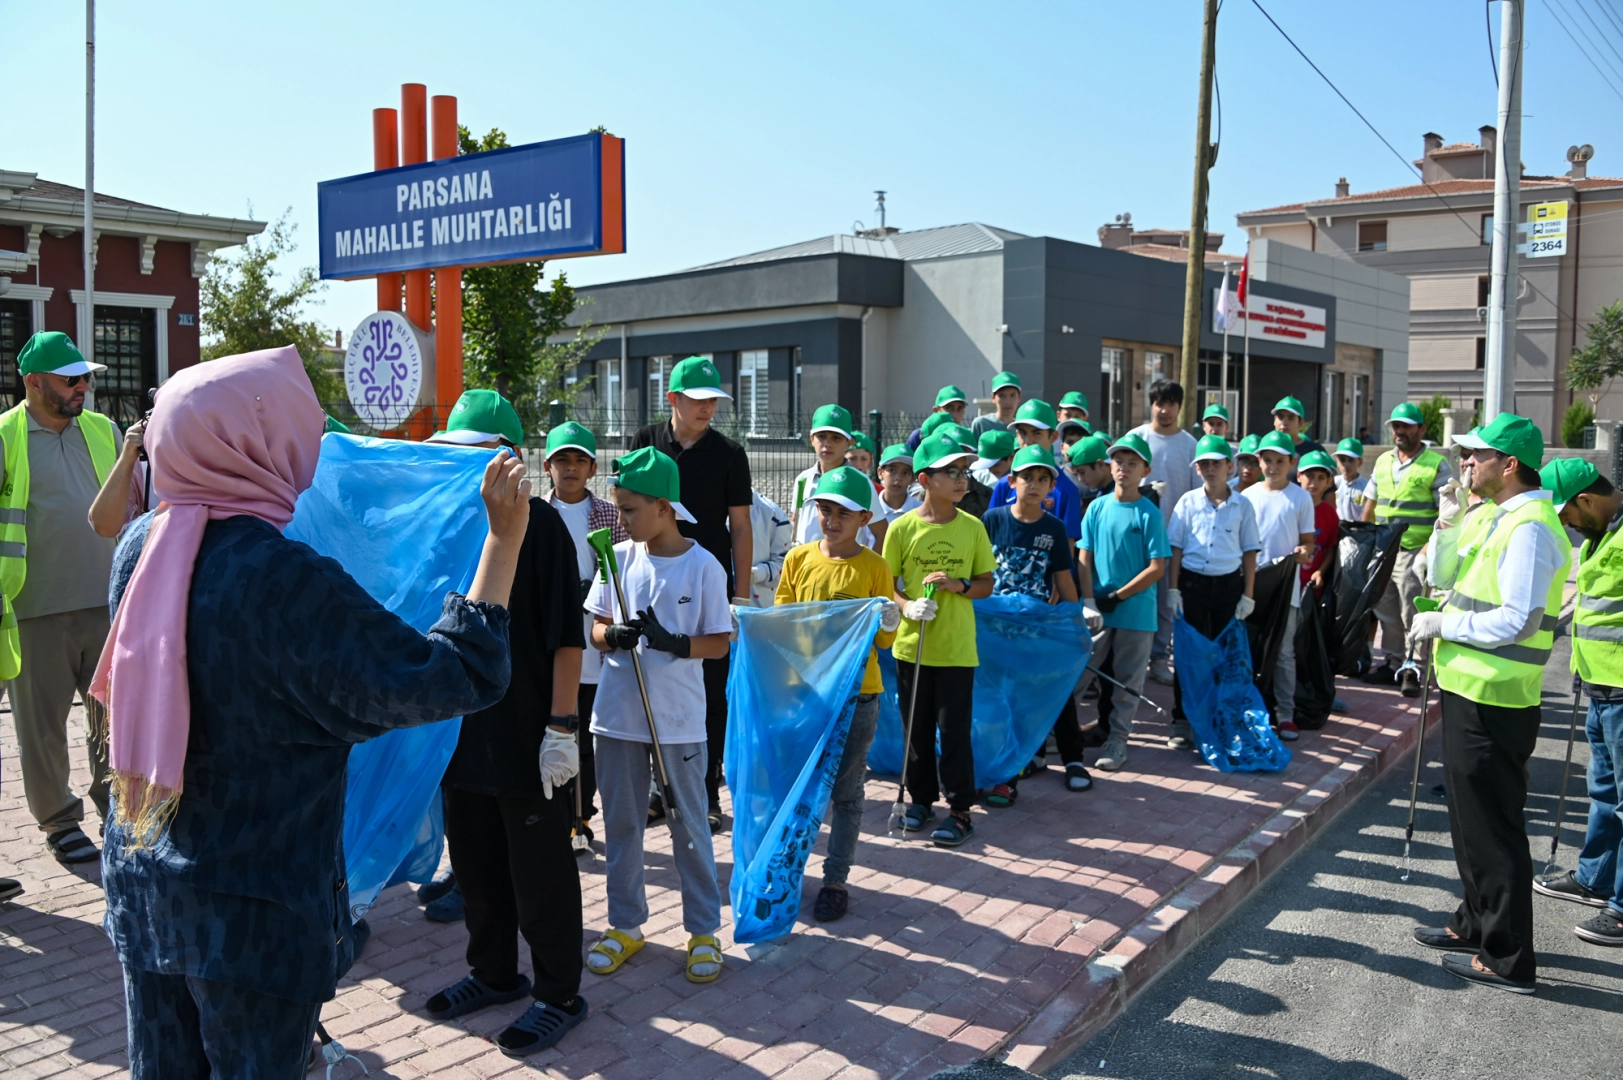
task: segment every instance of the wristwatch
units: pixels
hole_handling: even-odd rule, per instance
[[[580,720],[577,713],[562,717],[554,715],[550,717],[549,726],[557,728],[563,728],[572,734],[577,734],[580,727]]]
[[[966,596],[972,585],[971,579],[965,578],[960,578],[959,580],[963,587],[962,593]]]

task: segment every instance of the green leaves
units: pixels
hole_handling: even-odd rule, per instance
[[[1594,319],[1586,329],[1587,345],[1572,352],[1568,364],[1568,385],[1571,390],[1582,392],[1597,392],[1590,395],[1595,399],[1605,392],[1612,380],[1623,374],[1623,301],[1616,301],[1598,310]]]

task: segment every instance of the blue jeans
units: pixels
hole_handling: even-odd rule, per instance
[[[1611,897],[1610,910],[1623,918],[1623,702],[1602,702],[1590,701],[1586,724],[1586,734],[1590,748],[1588,783],[1590,809],[1587,832],[1575,876],[1587,889]]]
[[[860,694],[858,698],[841,761],[832,792],[829,816],[830,838],[822,875],[823,885],[845,885],[852,865],[859,836],[864,804],[864,786],[867,769],[866,758],[875,736],[879,701],[878,694]]]
[[[131,1080],[304,1080],[321,1005],[284,1000],[226,983],[179,974],[160,974],[125,965],[123,969],[127,1004],[128,1051]]]

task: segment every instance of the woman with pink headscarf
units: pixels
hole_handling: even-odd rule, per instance
[[[92,692],[108,704],[114,805],[102,856],[108,927],[124,967],[131,1076],[139,1080],[303,1077],[317,1016],[355,955],[341,849],[349,747],[390,730],[487,709],[502,698],[509,680],[507,600],[529,517],[523,463],[504,452],[492,458],[481,485],[490,531],[469,595],[447,594],[440,620],[425,636],[382,607],[334,562],[281,535],[315,469],[325,419],[295,349],[288,347],[213,361],[181,371],[164,385],[144,439],[161,508],[123,541],[141,548],[133,574],[123,589]]]

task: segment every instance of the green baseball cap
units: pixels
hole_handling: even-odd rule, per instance
[[[106,370],[106,365],[88,362],[65,332],[49,331],[32,334],[17,356],[19,374],[50,373],[62,376],[82,375]]]
[[[1536,470],[1543,462],[1545,443],[1541,432],[1529,419],[1509,413],[1500,413],[1492,422],[1455,439],[1455,444],[1472,449],[1492,449],[1504,454],[1516,457],[1520,463]]]
[[[1088,397],[1079,391],[1069,391],[1063,394],[1058,404],[1061,407],[1082,409],[1085,413],[1089,412]]]
[[[1029,468],[1038,467],[1050,470],[1057,478],[1059,470],[1052,453],[1048,448],[1036,445],[1021,448],[1014,456],[1011,468],[1011,476]]]
[[[850,510],[861,512],[871,510],[874,491],[872,483],[862,472],[850,466],[841,466],[822,473],[816,484],[812,499],[834,502]]]
[[[1217,460],[1232,461],[1232,453],[1228,443],[1224,437],[1213,434],[1203,435],[1197,442],[1194,461],[1209,460]]]
[[[851,439],[853,426],[851,416],[848,410],[837,404],[825,404],[815,409],[812,419],[811,435],[821,432],[833,432]]]
[[[1540,470],[1540,478],[1543,487],[1552,493],[1555,511],[1559,513],[1569,501],[1592,485],[1601,475],[1594,465],[1580,458],[1555,458]]]
[[[1224,420],[1226,423],[1231,421],[1229,410],[1223,405],[1219,403],[1213,403],[1206,408],[1201,417],[1202,421],[1215,417]]]
[[[1078,467],[1087,464],[1107,461],[1109,454],[1109,441],[1097,434],[1081,440],[1071,448],[1069,458],[1072,465]]]
[[[920,427],[921,437],[933,434],[944,425],[956,423],[950,414],[943,412],[930,414],[923,422]]]
[[[1014,454],[1017,447],[1017,440],[1013,433],[1005,430],[992,429],[985,432],[980,436],[977,446],[978,460],[974,463],[973,468],[980,469],[987,469],[997,462]]]
[[[1107,431],[1101,427],[1095,427],[1092,432],[1093,436],[1103,439],[1108,446],[1111,441],[1111,437]]]
[[[1068,428],[1075,433],[1074,438],[1083,437],[1090,433],[1084,422],[1076,419],[1065,419],[1058,422],[1057,429],[1061,434],[1062,441]]]
[[[1268,433],[1261,438],[1257,446],[1257,453],[1264,451],[1273,451],[1294,458],[1296,454],[1295,444],[1291,437],[1283,432],[1278,430]]]
[[[1305,419],[1305,411],[1302,402],[1294,396],[1287,396],[1279,400],[1273,408],[1272,412],[1286,411]]]
[[[524,442],[523,426],[513,406],[494,389],[471,389],[463,392],[448,416],[445,429],[435,433],[426,441],[462,445],[473,445],[502,438],[516,447]]]
[[[948,384],[940,389],[935,399],[935,406],[939,408],[953,402],[967,403],[968,399],[964,391],[956,385]]]
[[[544,460],[548,460],[557,453],[567,449],[574,449],[596,460],[596,442],[594,434],[585,426],[573,421],[569,421],[552,428],[547,435]]]
[[[1248,434],[1241,439],[1236,450],[1236,456],[1257,456],[1261,440],[1260,436],[1256,434]]]
[[[1298,464],[1298,473],[1310,469],[1321,469],[1334,476],[1338,470],[1336,465],[1331,455],[1321,450],[1315,450],[1303,455]]]
[[[1018,376],[1012,372],[1004,371],[995,376],[991,384],[991,388],[994,393],[998,390],[1006,387],[1021,388],[1021,382]]]
[[[668,384],[668,390],[695,399],[723,398],[731,400],[733,396],[721,389],[720,375],[711,359],[705,356],[693,355],[679,362],[672,371]]]
[[[1147,441],[1141,436],[1130,431],[1109,447],[1109,453],[1112,458],[1117,451],[1129,451],[1141,457],[1147,465],[1153,463],[1153,456]]]
[[[852,449],[858,449],[863,450],[872,455],[877,452],[876,447],[872,439],[866,434],[860,431],[857,431],[852,434]]]
[[[973,454],[977,452],[977,440],[971,429],[963,425],[949,423],[940,427],[937,433],[951,435],[965,451]]]
[[[1395,423],[1401,423],[1415,425],[1424,425],[1424,418],[1419,406],[1413,403],[1403,402],[1396,406],[1389,417],[1388,424]]]
[[[953,436],[945,432],[937,432],[921,441],[913,457],[913,465],[915,472],[945,467],[956,461],[973,457]]]
[[[329,414],[325,416],[324,433],[331,433],[352,434],[351,429],[346,425]]]
[[[1053,430],[1057,425],[1057,415],[1053,407],[1041,399],[1033,398],[1024,402],[1017,411],[1011,426],[1024,424],[1044,430]]]
[[[906,461],[911,465],[913,457],[913,451],[908,448],[905,443],[887,445],[879,456],[878,466],[883,466],[891,462],[899,460]]]
[[[679,520],[695,524],[695,519],[680,502],[680,481],[678,468],[674,460],[654,447],[649,446],[634,451],[613,461],[615,473],[611,480],[611,484],[651,498],[662,498],[668,500]]]
[[[1334,452],[1334,457],[1348,457],[1361,459],[1364,455],[1364,448],[1360,440],[1351,437],[1340,440]]]

